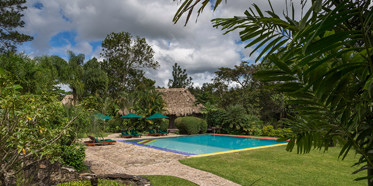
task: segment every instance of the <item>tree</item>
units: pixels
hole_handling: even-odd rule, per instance
[[[101,55],[105,58],[102,64],[102,69],[106,72],[109,79],[108,90],[112,97],[116,96],[118,92],[126,90],[127,86],[129,86],[130,80],[135,73],[130,73],[132,70],[140,68],[150,68],[155,69],[159,67],[159,63],[154,60],[154,52],[152,48],[146,42],[145,38],[141,38],[137,36],[133,41],[131,33],[125,32],[121,32],[119,33],[114,33],[108,34],[102,43],[102,51]]]
[[[73,51],[67,51],[67,52],[69,56],[69,60],[67,66],[67,71],[65,71],[63,77],[64,83],[68,84],[71,90],[72,90],[74,106],[75,105],[77,104],[78,94],[80,95],[83,91],[84,85],[83,80],[84,70],[82,65],[83,65],[85,57],[84,54],[75,55]]]
[[[291,13],[285,12],[284,19],[277,15],[273,9],[265,12],[269,14],[265,16],[258,6],[254,5],[256,13],[252,10],[245,12],[245,16],[225,19],[214,19],[214,24],[221,27],[229,32],[238,28],[245,28],[240,33],[242,41],[249,41],[248,47],[258,45],[254,51],[258,50],[260,46],[264,47],[257,59],[268,59],[268,63],[275,67],[271,70],[267,70],[256,73],[255,77],[267,82],[277,82],[272,88],[277,91],[282,92],[293,99],[288,102],[303,107],[296,110],[297,116],[283,121],[290,125],[295,134],[284,139],[290,139],[286,150],[291,151],[296,144],[299,153],[307,153],[314,147],[327,150],[331,140],[337,141],[343,145],[340,155],[343,160],[352,147],[361,157],[355,165],[363,165],[355,173],[367,170],[368,176],[356,180],[368,179],[368,184],[373,186],[373,131],[372,122],[373,114],[372,110],[373,72],[373,45],[372,35],[373,13],[370,1],[358,1],[348,0],[344,1],[314,0],[311,7],[300,20],[294,20],[294,8],[291,4]],[[191,10],[188,3],[194,0],[186,0],[184,4],[179,10],[174,20],[178,20],[183,12]],[[216,1],[217,5],[222,1]]]
[[[83,80],[84,86],[84,90],[88,93],[96,96],[98,93],[102,95],[107,92],[106,91],[108,86],[108,78],[105,72],[100,68],[100,64],[97,60],[97,58],[92,58],[92,59],[88,61],[83,65],[84,73]]]
[[[192,81],[192,77],[187,78],[189,77],[188,76],[186,72],[186,69],[183,69],[175,63],[173,67],[173,69],[172,73],[173,79],[169,79],[169,80],[168,84],[169,88],[186,88],[193,85]]]
[[[0,48],[0,52],[10,51],[14,51],[16,48],[15,44],[20,44],[23,42],[32,41],[33,37],[23,34],[19,33],[19,32],[14,30],[15,28],[24,26],[25,22],[20,19],[24,16],[20,12],[26,9],[27,7],[22,5],[27,2],[25,0],[4,0],[0,2],[0,41],[1,45]]]

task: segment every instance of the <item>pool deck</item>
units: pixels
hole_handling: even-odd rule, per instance
[[[97,174],[102,174],[123,173],[133,175],[165,175],[179,177],[193,182],[202,186],[209,186],[214,185],[219,186],[223,186],[227,185],[232,186],[238,186],[238,184],[208,172],[202,171],[182,164],[178,161],[179,159],[190,158],[190,156],[183,155],[151,148],[135,145],[128,143],[118,142],[113,145],[99,146],[88,146],[86,149],[86,163],[90,165],[93,172]],[[155,137],[157,136],[143,136],[140,138],[123,138],[119,137],[119,133],[113,134],[106,137],[115,140],[131,140],[138,139],[161,138],[181,136],[183,135],[170,134],[167,136]]]

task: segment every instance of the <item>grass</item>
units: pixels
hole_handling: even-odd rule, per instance
[[[341,148],[337,147],[331,148],[326,152],[315,150],[308,154],[298,154],[295,152],[289,152],[285,151],[285,146],[280,146],[261,149],[253,150],[236,153],[195,158],[191,158],[179,160],[182,164],[212,173],[242,185],[250,185],[255,182],[255,186],[279,185],[284,186],[314,185],[323,186],[337,186],[366,185],[366,181],[354,181],[355,178],[365,176],[367,172],[363,171],[355,175],[350,174],[358,167],[350,167],[357,161],[359,157],[355,157],[352,152],[344,161],[337,159]]]
[[[141,175],[144,177],[148,178],[153,186],[196,186],[198,185],[194,183],[184,179],[176,177],[170,176],[151,175],[150,175]]]

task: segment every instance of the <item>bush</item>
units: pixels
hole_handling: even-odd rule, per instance
[[[219,109],[211,111],[208,114],[207,119],[207,123],[209,127],[213,127],[220,126],[222,125],[222,121],[224,116],[226,113],[227,112],[223,109]]]
[[[206,121],[204,119],[198,118],[200,121],[201,129],[200,133],[206,133],[207,131],[208,126]]]
[[[62,147],[61,158],[63,162],[64,165],[71,166],[73,167],[79,172],[86,169],[86,165],[84,164],[85,154],[85,146],[81,145],[72,145],[68,146],[66,145]]]
[[[203,119],[195,117],[188,116],[186,117],[178,117],[175,121],[175,125],[179,130],[180,134],[192,134],[205,133],[207,130],[207,123]]]
[[[269,134],[274,135],[274,130],[272,125],[266,125],[268,126],[264,126],[262,130],[262,135],[266,136],[270,136],[271,135]]]

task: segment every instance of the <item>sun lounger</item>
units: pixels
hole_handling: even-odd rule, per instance
[[[149,130],[149,134],[147,135],[158,136],[163,135],[161,133],[157,133],[153,130]]]
[[[167,135],[168,133],[169,132],[164,132],[160,129],[156,129],[157,134],[158,133],[161,133],[163,135]]]
[[[135,137],[141,137],[141,134],[138,134],[136,130],[131,130],[131,134]]]
[[[126,138],[130,138],[134,136],[130,134],[127,134],[129,133],[125,130],[122,130],[121,132],[121,136]]]
[[[87,136],[92,140],[90,141],[85,141],[84,143],[90,146],[91,145],[95,146],[96,145],[110,145],[114,143],[116,143],[116,141],[115,140],[107,139],[103,140],[99,140],[92,136]]]

